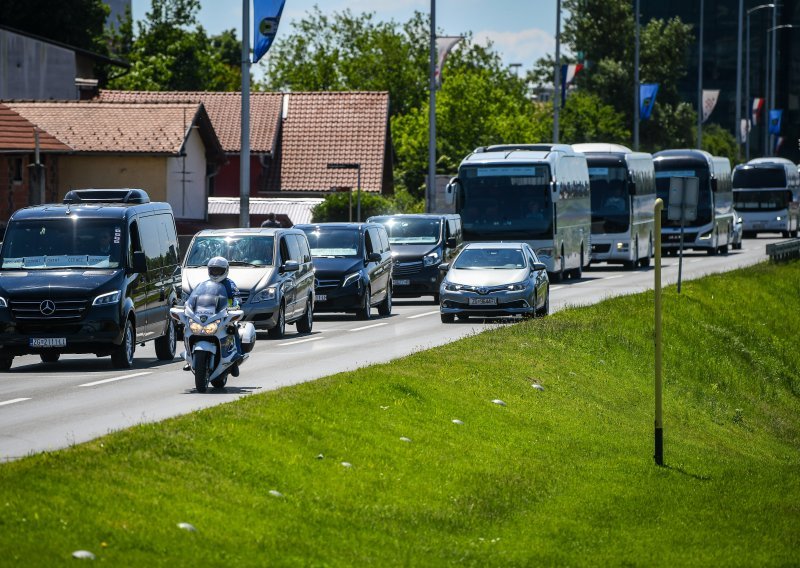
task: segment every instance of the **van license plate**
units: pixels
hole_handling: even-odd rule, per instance
[[[322,295],[319,294],[315,295],[315,301],[322,302],[323,302],[327,300],[327,295]]]
[[[35,348],[66,347],[66,338],[29,338],[29,346]]]
[[[475,306],[476,305],[480,306],[481,305],[497,305],[497,299],[492,297],[487,298],[469,298],[469,305]]]
[[[392,283],[396,286],[409,286],[411,282],[410,283],[410,279],[393,279]]]

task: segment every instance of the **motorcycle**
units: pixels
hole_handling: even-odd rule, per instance
[[[219,390],[225,386],[231,373],[238,374],[238,367],[247,359],[255,344],[256,332],[252,323],[239,321],[245,316],[241,309],[232,309],[227,307],[227,298],[222,296],[204,295],[198,297],[192,308],[189,303],[170,309],[170,316],[182,325],[185,350],[182,356],[194,374],[196,390],[201,393],[206,392],[209,384]],[[242,356],[238,354],[235,337],[238,333],[241,342]]]

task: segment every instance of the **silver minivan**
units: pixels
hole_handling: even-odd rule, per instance
[[[314,266],[305,233],[296,229],[270,228],[204,229],[195,235],[188,248],[182,264],[182,299],[186,299],[197,285],[208,279],[206,264],[212,258],[220,255],[229,261],[229,277],[240,290],[240,302],[247,321],[251,321],[257,329],[267,330],[269,337],[277,339],[284,336],[287,323],[296,323],[298,332],[311,333],[313,322],[314,296]]]

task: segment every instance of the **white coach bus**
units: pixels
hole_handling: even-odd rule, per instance
[[[726,157],[713,156],[705,151],[693,149],[665,150],[653,155],[656,179],[657,196],[665,202],[662,212],[662,246],[667,253],[677,254],[680,246],[680,222],[668,220],[667,214],[669,199],[670,177],[697,177],[699,181],[699,197],[696,220],[684,225],[684,249],[704,250],[709,254],[727,253],[733,242],[734,214],[730,162]]]
[[[654,252],[654,209],[656,189],[652,154],[635,152],[623,145],[593,143],[573,145],[574,150],[586,154],[591,188],[591,258],[592,262],[622,263],[628,270],[640,266],[647,267]]]
[[[733,174],[733,185],[734,207],[742,218],[744,237],[756,237],[759,232],[780,232],[783,237],[797,237],[800,226],[800,174],[793,163],[786,159],[775,157],[754,159],[736,167]]]
[[[528,243],[546,265],[552,280],[559,281],[568,275],[578,279],[590,261],[590,187],[586,158],[568,145],[540,144],[500,145],[479,148],[465,158],[459,166],[458,177],[452,179],[446,190],[447,200],[454,201],[455,211],[461,215],[465,241],[519,241]]]

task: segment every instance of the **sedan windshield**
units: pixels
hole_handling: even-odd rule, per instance
[[[273,264],[274,238],[270,236],[254,235],[231,235],[227,236],[204,236],[196,238],[187,254],[187,267],[197,267],[206,266],[211,258],[218,256],[226,258],[231,265],[268,266]]]
[[[458,257],[452,266],[456,269],[511,269],[516,270],[525,268],[526,264],[522,251],[518,249],[502,248],[466,248]]]
[[[352,229],[324,228],[315,227],[312,229],[305,230],[310,248],[313,257],[355,257],[359,256],[359,231]]]
[[[37,220],[22,220],[11,223],[5,234],[2,255],[2,269],[24,269],[28,270],[62,268],[118,268],[122,263],[123,228],[119,221],[107,219],[99,220],[68,218]]]

